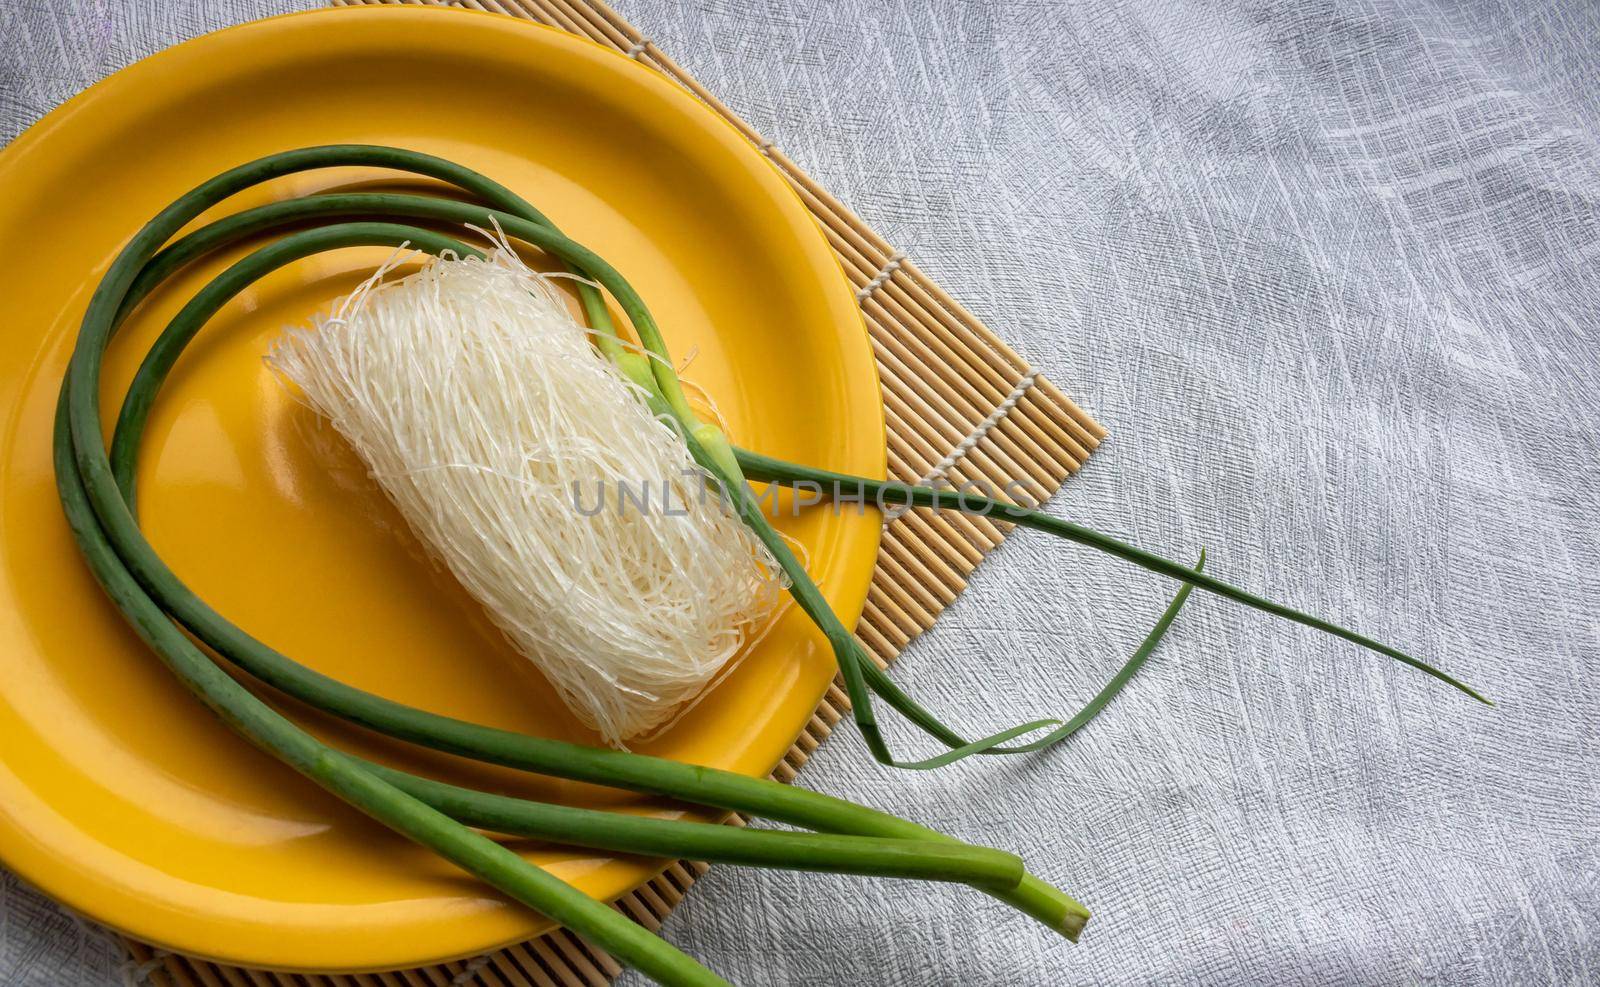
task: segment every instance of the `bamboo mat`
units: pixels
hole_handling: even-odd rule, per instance
[[[902,481],[986,482],[998,490],[1011,480],[1023,481],[1041,502],[1078,468],[1105,435],[1104,429],[840,202],[835,199],[601,0],[329,0],[334,6],[406,2],[500,12],[554,26],[623,52],[685,87],[733,125],[778,168],[814,214],[855,287],[870,334],[883,387],[890,474]],[[606,987],[621,969],[614,959],[564,929],[475,959],[410,970],[364,975],[290,975],[223,966],[160,951],[130,940],[127,981],[159,987],[458,987]],[[889,520],[857,635],[881,662],[889,663],[953,601],[986,553],[998,545],[1009,527],[982,517],[917,511]],[[616,902],[615,908],[655,931],[708,865],[679,860],[654,880]],[[788,783],[848,710],[848,701],[837,681],[771,777]]]

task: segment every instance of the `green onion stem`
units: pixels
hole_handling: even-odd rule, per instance
[[[847,489],[883,504],[973,512],[1048,533],[1105,552],[1148,570],[1195,586],[1261,611],[1317,629],[1420,670],[1486,705],[1495,705],[1479,691],[1439,669],[1393,647],[1333,623],[1261,597],[1188,567],[1069,521],[967,491],[942,490],[890,481],[882,481],[792,464],[741,448],[734,451],[746,475],[752,480],[789,485],[803,482],[821,485],[825,490]]]
[[[957,842],[751,829],[679,820],[670,820],[542,803],[467,789],[370,763],[367,769],[390,784],[464,824],[501,833],[629,854],[760,867],[962,883],[978,888],[1015,889],[1024,874],[1023,862],[1013,854]]]
[[[250,184],[306,168],[339,165],[395,166],[449,180],[454,166],[408,152],[366,147],[330,147],[291,152],[233,170],[197,188],[148,224],[118,258],[93,299],[64,387],[57,450],[58,475],[67,515],[90,566],[125,614],[197,694],[258,743],[351,798],[357,806],[398,828],[395,797],[405,795],[326,747],[296,761],[289,733],[254,729],[254,718],[279,716],[247,692],[222,689],[221,679],[238,686],[185,638],[169,615],[217,651],[268,684],[347,719],[434,748],[546,774],[659,794],[837,833],[951,843],[950,837],[883,813],[792,787],[691,765],[514,734],[427,713],[353,689],[291,661],[230,625],[190,592],[162,562],[139,531],[131,510],[132,458],[154,391],[183,346],[216,307],[257,273],[317,249],[343,244],[404,242],[436,250],[471,251],[460,243],[419,228],[374,223],[317,229],[277,242],[235,265],[186,307],[142,366],[117,430],[122,452],[115,470],[99,432],[98,378],[106,344],[120,319],[164,276],[210,247],[195,233],[157,255],[154,249],[206,208]],[[622,930],[594,926],[606,917],[530,900],[529,877],[492,852],[499,865],[474,871],[520,899],[566,922],[626,960],[673,983],[699,983],[668,956],[640,954]],[[985,890],[1075,939],[1088,913],[1079,903],[1029,875],[1014,888]],[[438,826],[401,830],[434,846]],[[208,234],[214,247],[229,239],[221,228]],[[457,852],[452,860],[481,863],[480,858]],[[243,223],[232,232],[247,235]]]
[[[314,252],[360,243],[408,244],[433,252],[477,253],[457,240],[418,227],[376,222],[342,223],[288,235],[235,264],[185,306],[142,363],[119,415],[109,455],[99,429],[98,383],[104,348],[119,322],[156,286],[191,260],[243,238],[317,218],[399,217],[427,222],[497,224],[509,235],[547,251],[609,291],[632,323],[646,354],[623,347],[598,289],[583,283],[577,288],[598,348],[646,390],[653,407],[677,421],[695,458],[730,492],[730,501],[790,575],[796,600],[831,641],[863,735],[878,760],[916,768],[936,767],[971,753],[1036,750],[1069,736],[1097,713],[1143,664],[1195,586],[1320,629],[1412,665],[1487,703],[1480,694],[1434,668],[1369,638],[1255,596],[1204,574],[1066,521],[997,501],[810,469],[730,447],[719,430],[694,419],[657,327],[637,293],[606,261],[564,236],[530,204],[483,176],[438,158],[391,148],[347,145],[305,149],[261,159],[204,183],[152,220],[121,253],[92,299],[58,412],[56,460],[63,505],[90,568],[132,624],[190,688],[243,734],[364,811],[579,932],[665,984],[723,983],[683,954],[460,823],[606,850],[968,882],[1075,939],[1089,914],[1079,903],[1027,873],[1011,855],[963,844],[917,824],[828,796],[714,769],[510,733],[417,710],[355,689],[295,663],[230,624],[185,587],[146,543],[133,515],[135,456],[153,398],[184,347],[223,303],[267,271]],[[840,483],[894,505],[979,510],[1108,552],[1186,584],[1136,654],[1084,710],[1067,722],[1038,721],[969,743],[913,701],[863,652],[746,491],[745,480]],[[761,816],[816,830],[824,835],[760,832],[551,806],[451,786],[362,762],[320,744],[240,686],[184,635],[184,629],[260,680],[335,715],[408,741],[493,763]],[[275,203],[223,218],[158,249],[197,215],[240,189],[291,172],[344,164],[394,168],[447,181],[488,205],[403,194],[334,193]],[[924,762],[894,762],[870,705],[874,693],[952,749]],[[1050,725],[1050,734],[1014,748],[997,746]]]
[[[1070,737],[1080,730],[1114,699],[1143,666],[1160,642],[1189,597],[1193,585],[1185,583],[1136,651],[1113,677],[1078,713],[1047,735],[1016,749],[1020,751],[1043,750]],[[949,762],[950,754],[932,757],[922,767],[935,768]],[[1204,568],[1206,553],[1202,548],[1194,571],[1199,572]]]

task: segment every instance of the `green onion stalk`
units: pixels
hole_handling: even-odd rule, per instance
[[[695,419],[649,310],[620,273],[591,251],[564,236],[529,203],[487,178],[443,159],[395,148],[337,144],[268,156],[205,181],[157,215],[123,248],[90,300],[58,404],[54,456],[60,495],[71,530],[91,571],[134,629],[191,691],[244,736],[370,816],[437,852],[517,900],[565,924],[663,984],[721,984],[722,980],[664,942],[469,827],[620,852],[752,865],[958,882],[971,885],[1076,940],[1090,914],[1080,903],[1027,872],[1017,858],[848,801],[725,771],[514,733],[420,710],[360,690],[301,665],[233,625],[185,586],[152,549],[137,522],[135,472],[138,449],[155,396],[184,348],[226,302],[270,271],[316,253],[357,245],[406,245],[435,254],[475,255],[476,249],[433,229],[395,221],[487,226],[554,255],[584,278],[578,290],[598,348],[641,388],[654,412],[677,425],[690,451],[786,571],[794,598],[832,643],[860,730],[878,761],[927,769],[973,754],[1038,750],[1064,739],[1097,714],[1143,665],[1195,586],[1310,624],[1417,666],[1476,696],[1457,681],[1384,645],[1228,586],[1189,568],[1040,513],[995,503],[1007,519],[1110,552],[1185,583],[1149,636],[1108,685],[1069,721],[1041,720],[968,742],[905,694],[861,649],[757,506],[746,479],[780,483],[838,481],[897,503],[940,509],[954,505],[947,492],[891,484],[789,464],[733,447],[717,426]],[[516,769],[638,792],[791,824],[809,833],[752,830],[549,805],[466,789],[356,759],[316,740],[225,672],[196,641],[268,686],[348,721],[418,745]],[[195,259],[260,234],[284,234],[228,268],[185,305],[153,344],[124,397],[108,451],[100,424],[100,378],[105,349],[121,323],[151,291]],[[404,194],[332,193],[272,203],[214,221],[174,241],[185,225],[239,190],[294,172],[340,165],[390,168],[451,183],[477,202]],[[922,761],[898,762],[887,748],[872,712],[877,695],[948,749]],[[643,352],[622,343],[599,289],[608,290],[631,322]],[[1044,728],[1050,732],[1022,745],[1006,743]]]
[[[1015,753],[1039,750],[1061,737],[1059,720],[1037,720],[970,742],[910,697],[873,661],[832,610],[790,548],[774,530],[747,485],[747,478],[779,483],[819,482],[836,491],[850,488],[888,503],[981,511],[1099,549],[1155,571],[1268,612],[1312,626],[1414,666],[1486,703],[1481,693],[1429,665],[1373,639],[1265,599],[1194,570],[1062,519],[970,494],[890,483],[792,464],[731,446],[717,426],[699,421],[690,408],[663,339],[645,304],[622,275],[595,253],[563,236],[544,216],[502,186],[442,160],[391,149],[368,149],[396,157],[390,165],[449,179],[489,203],[489,207],[417,195],[352,193],[315,196],[264,206],[212,224],[170,248],[173,262],[192,250],[210,249],[214,243],[312,218],[377,215],[451,223],[496,225],[505,233],[555,254],[574,270],[611,291],[638,334],[643,354],[624,345],[596,286],[580,282],[580,296],[599,348],[645,391],[654,411],[677,425],[691,451],[787,574],[795,600],[825,634],[835,654],[855,720],[876,760],[903,768],[932,768],[975,753]],[[897,761],[887,748],[872,705],[874,694],[948,748],[945,753],[919,761]],[[164,373],[182,346],[175,341],[175,348],[146,362],[152,374]],[[1014,738],[1047,728],[1056,728],[1030,743],[1002,747]]]
[[[513,234],[560,254],[563,243],[525,202],[472,173],[436,159],[385,148],[331,147],[281,154],[232,170],[194,189],[148,223],[120,253],[91,299],[58,403],[54,457],[60,496],[73,535],[93,575],[136,631],[191,691],[245,737],[370,816],[444,856],[512,897],[577,931],[663,984],[721,984],[720,979],[659,939],[472,829],[477,828],[618,852],[773,867],[957,882],[979,888],[1075,940],[1089,914],[1081,904],[1035,877],[1011,853],[970,845],[914,823],[846,801],[734,773],[502,731],[404,706],[327,678],[253,639],[208,607],[159,558],[138,528],[134,476],[138,447],[155,395],[185,346],[224,303],[271,270],[318,252],[356,245],[409,245],[438,254],[472,255],[474,248],[429,229],[386,222],[344,222],[289,234],[231,266],[185,305],[150,349],[125,397],[108,452],[100,428],[99,381],[106,347],[122,322],[153,289],[196,258],[254,235],[294,226],[311,217],[398,216],[448,222],[500,222]],[[359,760],[313,738],[222,670],[196,640],[267,684],[318,708],[401,739],[479,760],[785,822],[816,832],[752,830],[550,805],[461,788]],[[217,221],[168,244],[174,234],[202,212],[245,187],[306,168],[362,164],[401,168],[449,181],[507,209],[495,210],[420,196],[330,195],[273,204]],[[1179,598],[1134,661],[1152,650],[1182,602]],[[589,259],[573,245],[564,255],[571,262]]]

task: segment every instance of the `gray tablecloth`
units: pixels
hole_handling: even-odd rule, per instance
[[[1100,417],[1113,436],[1052,509],[1184,558],[1207,546],[1216,573],[1434,657],[1501,701],[1489,712],[1408,670],[1308,631],[1198,596],[1146,671],[1105,717],[1053,756],[976,762],[921,775],[878,770],[850,730],[838,731],[801,782],[1016,849],[1097,908],[1088,936],[1074,948],[970,892],[888,883],[717,868],[666,925],[666,935],[739,984],[1377,983],[1600,983],[1600,744],[1595,700],[1600,554],[1596,325],[1600,252],[1600,13],[1584,2],[1235,4],[810,2],[628,0],[623,12]],[[972,729],[1076,708],[1136,643],[1171,589],[1124,566],[1026,533],[1002,548],[936,628],[905,655],[896,676]],[[57,4],[15,0],[0,5],[0,132],[7,136],[106,71],[197,31],[295,6],[294,0]],[[0,901],[0,983],[17,986],[115,982],[118,954],[11,879]]]

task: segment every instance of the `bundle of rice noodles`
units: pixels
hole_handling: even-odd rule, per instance
[[[502,243],[486,258],[433,258],[416,274],[384,282],[381,272],[308,328],[287,330],[275,343],[267,360],[354,448],[414,531],[482,606],[518,651],[541,670],[576,716],[614,746],[661,731],[705,692],[771,621],[783,586],[777,565],[693,462],[679,433],[648,410],[641,391],[599,354],[552,284]]]

